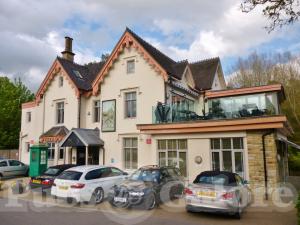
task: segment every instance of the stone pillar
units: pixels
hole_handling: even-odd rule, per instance
[[[265,188],[264,160],[263,154],[263,150],[262,135],[268,131],[264,130],[262,131],[248,131],[247,134],[248,161],[249,179],[252,190],[264,194]],[[277,162],[277,149],[275,139],[276,137],[274,132],[272,134],[265,136],[266,165],[268,183],[268,192],[269,194],[279,181],[279,176]]]

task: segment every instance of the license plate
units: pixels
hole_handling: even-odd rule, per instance
[[[68,190],[68,186],[59,186],[59,189],[62,190]]]
[[[39,184],[41,184],[41,181],[39,180],[32,180],[32,183]]]
[[[124,203],[128,200],[126,198],[120,197],[114,197],[114,201],[116,202],[120,202]]]
[[[199,191],[197,194],[198,197],[206,197],[215,198],[216,196],[216,192],[214,191]]]

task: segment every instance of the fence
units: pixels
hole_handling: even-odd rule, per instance
[[[19,150],[13,149],[9,150],[0,150],[0,158],[13,159],[17,159],[17,161],[19,157],[18,154]]]

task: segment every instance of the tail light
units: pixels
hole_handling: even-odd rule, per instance
[[[51,185],[52,183],[52,181],[50,180],[43,180],[41,183],[44,185]]]
[[[222,195],[222,199],[227,200],[235,198],[234,197],[234,193],[232,192],[227,192]]]
[[[72,187],[70,188],[78,189],[82,189],[85,185],[86,184],[78,183],[70,186]]]
[[[184,191],[186,195],[193,195],[193,191],[188,188],[187,189],[186,187]]]

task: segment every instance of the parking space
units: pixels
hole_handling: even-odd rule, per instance
[[[150,211],[129,209],[116,209],[111,207],[109,203],[105,201],[99,205],[84,204],[69,204],[62,200],[54,199],[50,195],[43,196],[39,193],[27,190],[24,194],[13,195],[10,189],[10,185],[18,180],[22,179],[24,183],[28,182],[29,178],[16,178],[4,181],[4,187],[0,194],[1,207],[0,210],[0,215],[6,225],[15,224],[29,224],[33,225],[38,224],[70,224],[74,225],[83,223],[90,224],[97,224],[105,222],[105,224],[170,224],[174,225],[191,224],[224,225],[222,224],[267,225],[294,225],[297,223],[296,214],[296,210],[292,208],[284,211],[269,202],[264,202],[264,206],[251,206],[244,212],[241,220],[234,219],[233,217],[227,215],[203,213],[186,213],[183,200],[178,200],[162,205],[155,209]],[[18,204],[24,205],[22,207],[13,205],[12,203],[8,204],[11,199],[17,200]]]

